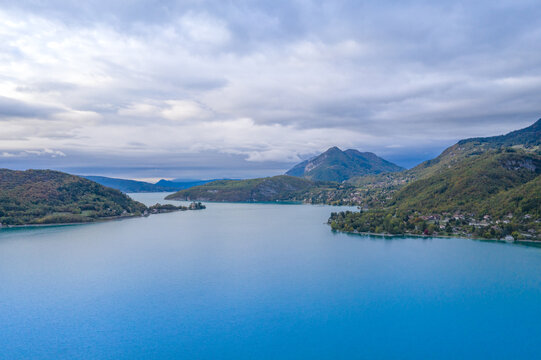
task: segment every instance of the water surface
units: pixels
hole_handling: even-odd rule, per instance
[[[0,230],[0,358],[5,359],[315,359],[541,359],[541,249],[510,244],[463,239],[383,238],[332,233],[325,222],[335,207],[300,205],[207,203],[207,210],[170,213],[141,218],[85,225]],[[134,198],[149,204],[163,201],[163,194],[133,194]]]

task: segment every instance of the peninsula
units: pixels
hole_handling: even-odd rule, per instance
[[[0,169],[0,226],[36,225],[68,223],[81,223],[137,216],[145,216],[149,214],[183,210],[193,210],[204,209],[204,205],[197,203],[187,206],[162,205],[158,204],[149,207],[132,199],[121,192],[81,177],[51,170],[35,170],[19,171],[4,169]]]

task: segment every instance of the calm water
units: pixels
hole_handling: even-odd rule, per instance
[[[541,249],[509,244],[456,239],[385,239],[331,233],[325,222],[333,208],[320,206],[260,204],[208,204],[207,210],[171,213],[142,218],[96,224],[32,229],[0,230],[0,358],[5,359],[176,359],[541,359]],[[159,201],[164,194],[140,194],[132,196],[149,204]]]

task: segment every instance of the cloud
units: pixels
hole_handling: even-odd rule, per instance
[[[18,152],[4,152],[0,153],[0,157],[7,158],[14,158],[34,156],[45,156],[53,158],[60,157],[64,157],[67,155],[61,151],[57,150],[49,149],[38,149],[36,150],[26,150]]]
[[[159,116],[160,112],[162,111],[160,107],[153,104],[145,103],[133,103],[135,104],[130,104],[118,110],[118,114],[122,116],[129,117],[154,117]]]
[[[200,14],[189,12],[182,16],[179,22],[180,24],[180,32],[188,37],[191,42],[202,44],[206,44],[214,46],[222,46],[227,44],[231,40],[231,35],[225,23],[216,18],[214,18],[205,14]]]
[[[35,149],[56,149],[66,154],[54,160],[67,165],[72,156],[103,161],[105,154],[114,155],[119,167],[134,156],[156,159],[170,158],[182,164],[182,155],[198,156],[211,167],[221,167],[224,155],[244,159],[231,165],[248,169],[267,163],[290,164],[333,145],[356,148],[399,159],[409,151],[420,160],[464,137],[494,135],[526,126],[540,117],[541,69],[541,26],[538,21],[541,9],[537,1],[483,1],[465,4],[452,1],[431,2],[281,1],[272,2],[164,1],[150,7],[146,1],[119,2],[97,1],[84,3],[58,0],[39,2],[22,0],[0,6],[0,152],[12,155]]]
[[[0,96],[0,118],[20,118],[39,117],[46,118],[58,110],[53,107],[37,104],[29,103],[15,99],[2,96]]]
[[[185,100],[171,100],[166,102],[169,108],[162,110],[161,114],[164,118],[175,121],[180,121],[194,119],[198,119],[208,117],[213,114],[209,110],[197,102]]]

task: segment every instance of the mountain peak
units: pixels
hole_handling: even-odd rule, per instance
[[[339,148],[336,146],[332,146],[334,147],[331,147],[321,154],[319,155],[335,155],[343,153],[343,151]]]
[[[351,149],[343,151],[335,146],[330,148],[323,153],[309,160],[304,161],[298,164],[287,172],[286,175],[301,177],[318,181],[332,181],[341,182],[347,180],[352,177],[385,172],[394,172],[403,170],[404,169],[371,153],[362,153],[357,150]]]

